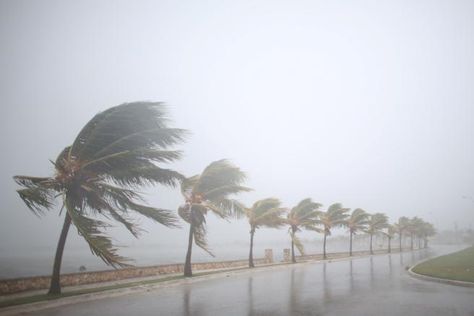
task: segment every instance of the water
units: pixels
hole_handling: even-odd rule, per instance
[[[33,248],[26,251],[9,253],[3,252],[0,258],[0,279],[43,275],[47,275],[51,273],[54,256],[54,249],[40,248]],[[120,254],[136,260],[132,264],[139,266],[144,266],[179,263],[184,263],[186,247],[173,247],[168,244],[138,245],[120,249]],[[62,264],[62,273],[70,273],[79,272],[79,268],[83,266],[89,271],[107,270],[112,268],[105,264],[97,257],[93,255],[87,247],[77,247],[66,246]],[[216,257],[212,257],[194,245],[193,249],[193,262],[203,262],[248,259],[249,246],[247,242],[236,241],[231,243],[221,244],[212,243],[212,250]],[[256,243],[254,247],[254,258],[263,258],[265,249],[269,248],[273,249],[274,258],[277,262],[283,260],[283,248],[290,248],[290,241],[275,240],[274,242],[264,242]],[[349,240],[344,237],[328,238],[327,252],[348,252]],[[322,240],[303,240],[306,254],[322,253]],[[369,249],[368,237],[358,236],[353,245],[354,251]],[[388,247],[385,239],[379,238],[374,240],[374,249],[380,249]],[[392,247],[398,247],[398,240],[392,241]]]

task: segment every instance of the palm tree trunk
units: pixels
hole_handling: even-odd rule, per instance
[[[192,253],[193,233],[193,231],[194,229],[192,224],[190,224],[189,236],[188,243],[188,247],[185,261],[184,270],[184,276],[189,277],[193,276],[192,275],[191,257]]]
[[[292,263],[296,263],[295,253],[294,246],[294,238],[296,230],[296,228],[294,227],[292,227],[292,236],[291,251],[292,259]]]
[[[350,232],[350,244],[349,255],[352,256],[353,239],[353,234],[354,233]]]
[[[391,237],[388,237],[388,253],[391,253]]]
[[[253,268],[254,267],[253,256],[253,242],[255,230],[255,228],[252,228],[250,232],[250,244],[249,261],[249,268]]]
[[[402,252],[402,233],[400,230],[399,235],[399,244],[400,252]]]
[[[373,234],[370,234],[370,254],[373,255],[372,240],[373,242]]]
[[[71,217],[66,211],[65,218],[60,236],[57,247],[54,262],[52,275],[51,279],[50,288],[48,294],[57,295],[61,293],[60,278],[60,273],[63,253],[67,236],[71,223]]]
[[[323,250],[323,259],[326,259],[327,258],[326,251],[326,244],[327,234],[325,231],[324,235]]]

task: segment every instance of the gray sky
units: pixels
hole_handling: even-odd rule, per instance
[[[39,1],[1,0],[0,5],[0,92],[2,97],[0,189],[1,193],[0,251],[38,246],[55,247],[61,224],[55,210],[41,221],[29,212],[16,195],[12,175],[50,175],[54,171],[48,159],[55,159],[62,148],[71,143],[82,126],[98,112],[120,103],[141,100],[165,101],[176,126],[190,130],[193,136],[181,147],[185,153],[184,159],[173,166],[187,175],[199,173],[211,161],[227,157],[249,174],[248,185],[256,190],[241,197],[247,203],[270,196],[279,197],[288,207],[309,196],[326,206],[337,201],[351,208],[361,207],[370,212],[385,212],[393,222],[400,216],[419,216],[434,223],[439,229],[452,228],[455,221],[464,229],[474,222],[474,202],[460,198],[464,195],[474,196],[474,92],[474,2],[446,0],[392,1]],[[249,239],[245,222],[222,223],[210,220],[210,243]],[[171,231],[142,220],[149,233],[140,242],[145,244],[171,237],[181,246],[186,242],[186,230]],[[150,191],[150,202],[157,206],[175,209],[182,201],[177,191],[159,189]],[[261,232],[262,239],[288,239],[285,231],[269,231]],[[133,240],[121,231],[115,236],[125,245]],[[71,243],[78,242],[75,232],[71,230]]]

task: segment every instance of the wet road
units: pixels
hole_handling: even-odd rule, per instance
[[[466,288],[423,281],[410,277],[405,270],[406,266],[430,256],[437,255],[455,250],[455,248],[437,248],[401,254],[381,255],[344,261],[321,263],[308,263],[289,266],[238,272],[207,280],[203,279],[196,279],[184,284],[155,289],[149,292],[121,296],[97,300],[40,311],[27,315],[66,315],[70,316],[81,315],[246,315],[402,315],[446,316],[451,315],[474,315],[474,288]]]

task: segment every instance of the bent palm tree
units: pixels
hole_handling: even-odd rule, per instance
[[[319,214],[319,208],[323,205],[315,202],[308,198],[301,201],[294,207],[288,213],[286,221],[289,226],[289,231],[291,238],[291,250],[292,262],[296,263],[295,253],[294,248],[296,246],[301,255],[304,255],[304,249],[303,245],[296,235],[296,232],[301,231],[302,228],[319,232],[319,229],[315,227],[316,219]]]
[[[428,237],[434,236],[436,234],[436,230],[432,224],[427,222],[424,222],[421,228],[421,236],[423,239],[424,243],[423,248],[427,248],[428,246]]]
[[[353,235],[354,235],[359,231],[363,231],[367,228],[369,214],[362,209],[358,208],[353,211],[351,215],[348,219],[347,222],[347,226],[349,230],[350,236],[350,246],[349,253],[351,257],[352,255],[352,247]]]
[[[280,207],[281,203],[278,199],[274,198],[268,198],[255,202],[251,208],[245,208],[244,211],[250,225],[250,241],[249,264],[250,268],[254,267],[253,256],[253,245],[254,235],[257,228],[264,226],[264,227],[275,228],[281,227],[284,223],[284,219],[280,216],[287,210],[284,208]]]
[[[388,253],[391,253],[391,241],[397,232],[397,228],[394,223],[394,225],[387,224],[387,230],[384,232],[382,233],[387,237],[388,241]]]
[[[366,231],[370,236],[370,254],[373,254],[373,246],[372,248],[373,240],[373,235],[374,235],[378,233],[382,230],[387,227],[388,223],[388,218],[385,214],[381,213],[377,213],[370,215],[368,225],[367,231]]]
[[[424,221],[420,218],[416,216],[409,220],[409,223],[407,229],[410,235],[410,249],[413,250],[414,250],[414,238],[419,236],[419,232],[422,227],[424,222],[422,222]]]
[[[143,102],[121,104],[98,114],[84,126],[71,146],[65,148],[53,163],[55,168],[55,177],[40,177],[14,176],[15,182],[26,188],[18,190],[20,196],[30,210],[38,216],[43,215],[44,211],[52,208],[56,197],[62,196],[62,209],[65,209],[65,219],[57,247],[49,294],[60,294],[60,271],[63,252],[67,235],[71,223],[78,229],[78,233],[85,239],[93,253],[102,259],[105,263],[114,267],[127,265],[127,259],[118,254],[109,237],[101,230],[108,226],[105,222],[91,218],[98,214],[117,221],[122,224],[137,238],[140,230],[129,217],[129,209],[167,226],[177,226],[176,217],[169,211],[150,207],[137,203],[144,200],[136,190],[140,186],[151,184],[161,184],[172,186],[182,177],[178,172],[158,167],[155,163],[163,163],[173,161],[181,157],[178,151],[169,151],[168,147],[183,140],[184,130],[168,127],[163,105],[159,103]]]
[[[403,233],[408,229],[409,225],[409,219],[406,217],[400,217],[398,221],[398,223],[394,224],[396,231],[397,229],[397,233],[399,236],[399,243],[400,253],[402,250],[402,243]]]
[[[423,244],[422,248],[427,248],[428,244],[428,237],[434,236],[436,233],[436,231],[433,225],[434,224],[428,223],[430,222],[423,221],[423,223],[420,228],[419,231],[421,241],[422,239]]]
[[[330,206],[326,212],[322,212],[319,214],[319,218],[316,223],[323,226],[324,241],[323,242],[323,258],[325,259],[327,258],[326,253],[326,244],[327,236],[331,236],[331,229],[334,227],[340,227],[346,225],[346,220],[348,216],[349,208],[343,208],[342,204],[338,203],[335,203]]]
[[[240,185],[245,179],[245,174],[237,167],[231,164],[226,160],[219,160],[206,167],[202,173],[183,180],[181,184],[181,191],[185,199],[185,204],[178,208],[178,213],[190,226],[187,251],[184,269],[184,276],[192,276],[191,258],[193,241],[201,248],[213,256],[208,247],[206,237],[205,217],[209,211],[222,218],[226,218],[234,214],[243,213],[241,204],[236,201],[228,198],[229,196],[237,193],[250,191],[250,189]]]

